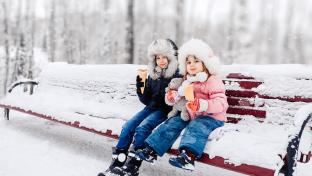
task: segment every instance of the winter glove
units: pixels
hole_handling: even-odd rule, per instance
[[[194,99],[196,100],[192,101],[186,103],[186,107],[188,111],[193,113],[198,112],[205,112],[208,108],[208,104],[207,100],[205,100],[196,98]]]
[[[194,101],[190,101],[186,103],[186,107],[187,109],[190,113],[194,113],[198,111],[199,109],[199,105],[200,107],[199,103],[199,99],[196,98]]]
[[[175,102],[177,102],[180,98],[177,91],[173,90],[169,90],[166,94],[166,98],[165,100],[167,104],[172,106]]]
[[[138,77],[140,76],[138,74],[136,78],[136,82],[137,92],[141,94],[142,94],[141,89],[143,86],[144,88],[144,82],[142,82],[142,78]]]

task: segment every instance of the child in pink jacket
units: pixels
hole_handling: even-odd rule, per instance
[[[194,101],[187,102],[186,107],[191,118],[187,121],[181,119],[180,115],[171,118],[167,120],[156,129],[145,141],[147,147],[137,152],[136,154],[139,158],[152,163],[158,156],[162,156],[171,147],[182,131],[184,130],[179,147],[180,154],[176,157],[170,158],[169,163],[174,166],[188,170],[195,170],[194,160],[201,157],[208,139],[209,134],[215,129],[224,125],[227,119],[226,116],[226,111],[228,107],[227,99],[225,93],[225,87],[222,81],[217,75],[220,70],[220,66],[218,57],[214,56],[213,52],[207,44],[200,40],[196,39],[192,39],[184,44],[180,49],[178,57],[180,74],[184,76],[184,82],[177,91],[171,90],[170,93],[167,93],[165,98],[167,103],[172,105],[182,97],[184,96],[184,91],[185,87],[191,84],[194,89]]]

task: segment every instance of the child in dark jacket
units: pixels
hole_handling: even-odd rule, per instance
[[[144,109],[140,111],[124,124],[117,145],[113,148],[112,161],[108,169],[103,173],[101,173],[97,176],[114,175],[138,175],[139,168],[142,162],[142,160],[138,158],[134,154],[136,150],[144,148],[144,141],[151,133],[154,128],[167,119],[167,114],[171,111],[171,107],[165,103],[165,90],[172,78],[179,77],[178,70],[177,51],[178,49],[174,42],[169,39],[159,39],[152,42],[148,48],[148,56],[149,60],[148,67],[148,71],[149,75],[145,83],[144,89],[142,89],[143,85],[142,78],[138,75],[136,80],[137,92],[140,101],[145,105],[146,105]],[[132,142],[132,148],[130,146]]]

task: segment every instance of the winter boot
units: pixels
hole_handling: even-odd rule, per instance
[[[147,147],[141,150],[139,150],[136,152],[136,156],[143,160],[148,161],[146,162],[154,163],[155,160],[157,160],[157,154],[151,147],[147,146]]]
[[[123,167],[119,168],[120,167],[115,167],[112,171],[113,174],[111,175],[122,176],[138,176],[139,174],[139,169],[142,163],[142,160],[136,156],[134,151],[130,151],[128,157],[128,158],[126,162]]]
[[[193,171],[195,168],[195,163],[194,165],[195,157],[193,153],[182,150],[182,152],[176,157],[171,158],[169,159],[169,163],[174,166],[180,168],[187,170]]]
[[[109,167],[105,172],[97,174],[99,175],[97,176],[106,176],[110,175],[110,174],[114,168],[120,168],[125,164],[127,157],[128,153],[127,150],[123,149],[118,149],[114,147],[112,149],[113,153],[112,151],[112,161]]]

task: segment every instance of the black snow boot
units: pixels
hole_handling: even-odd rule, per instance
[[[112,170],[115,168],[121,168],[125,163],[127,159],[128,151],[124,149],[118,149],[114,147],[112,149],[112,161],[109,167],[106,171],[99,173],[98,176],[107,176],[111,175]]]
[[[139,150],[136,152],[136,156],[143,160],[144,160],[150,163],[154,163],[155,160],[157,160],[157,153],[150,147],[148,146],[143,149]]]
[[[126,162],[123,167],[119,168],[115,167],[112,171],[113,174],[111,175],[122,176],[138,176],[139,174],[139,169],[142,163],[142,160],[136,156],[134,151],[130,151],[128,157],[127,161]]]

